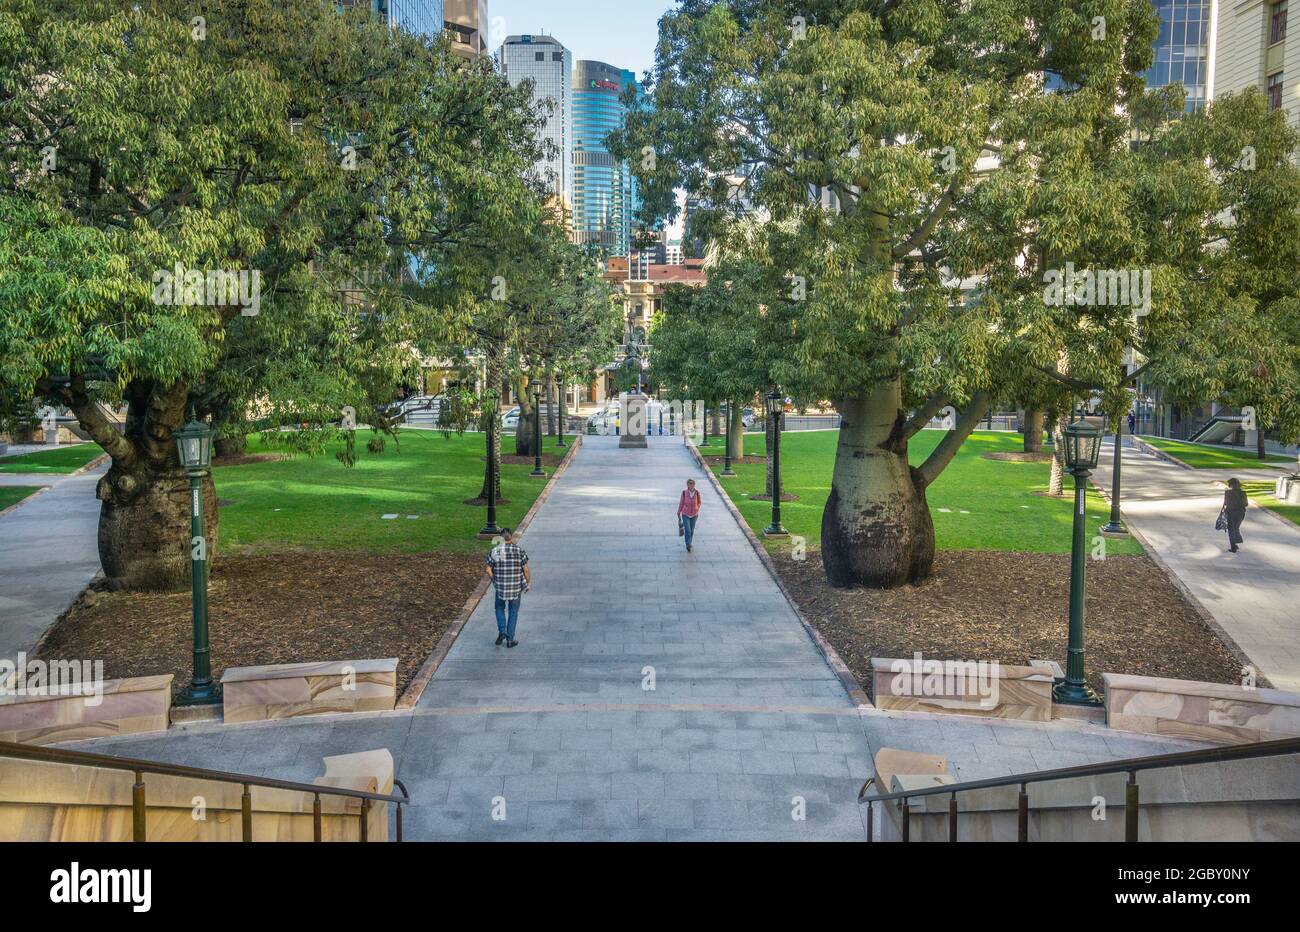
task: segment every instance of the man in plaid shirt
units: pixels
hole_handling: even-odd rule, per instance
[[[502,542],[490,551],[486,561],[486,571],[495,586],[495,611],[499,633],[495,642],[498,646],[505,642],[507,647],[512,648],[518,644],[515,634],[521,597],[531,586],[531,575],[526,552],[513,542],[513,535],[510,528],[503,528],[502,533]]]

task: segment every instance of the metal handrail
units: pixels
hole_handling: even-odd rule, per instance
[[[1130,779],[1126,787],[1126,841],[1137,841],[1137,812],[1140,801],[1136,776],[1139,771],[1300,753],[1300,737],[1263,742],[1201,749],[1040,771],[866,796],[867,790],[876,782],[874,776],[865,781],[858,795],[858,804],[867,803],[867,840],[872,841],[872,815],[875,803],[902,799],[902,841],[909,841],[910,798],[950,794],[949,817],[949,839],[955,842],[957,817],[956,794],[966,791],[1019,785],[1019,841],[1027,841],[1028,815],[1027,785],[1034,783],[1081,777],[1127,773]]]
[[[368,841],[367,819],[372,801],[395,803],[396,830],[395,841],[402,842],[402,806],[410,803],[409,793],[400,780],[394,779],[395,786],[401,790],[403,796],[339,787],[332,787],[251,775],[65,749],[0,742],[0,757],[127,771],[135,774],[132,797],[134,842],[145,841],[146,814],[144,773],[237,784],[244,786],[241,801],[244,841],[252,841],[252,815],[250,787],[272,788],[313,794],[314,841],[320,841],[322,836],[320,795],[358,798],[362,800],[360,818],[360,841]]]

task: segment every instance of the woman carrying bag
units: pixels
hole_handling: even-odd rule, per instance
[[[1223,506],[1216,522],[1216,530],[1228,530],[1230,546],[1229,552],[1238,552],[1238,545],[1243,542],[1240,530],[1248,505],[1248,498],[1237,478],[1230,478],[1227,483]]]

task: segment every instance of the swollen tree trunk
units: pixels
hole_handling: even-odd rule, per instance
[[[1063,494],[1064,456],[1065,447],[1062,422],[1064,418],[1058,413],[1053,419],[1053,455],[1049,480],[1048,495],[1059,497]]]
[[[1033,453],[1041,452],[1043,448],[1043,440],[1045,416],[1045,411],[1041,408],[1031,408],[1025,410],[1023,451]]]
[[[98,531],[98,545],[103,571],[111,587],[135,590],[173,590],[187,588],[190,583],[191,555],[190,513],[191,499],[189,480],[184,470],[176,466],[161,469],[142,463],[127,467],[115,461],[96,487],[96,494],[102,503]],[[218,524],[215,488],[210,475],[203,480],[201,493],[208,560],[212,560],[216,550]]]
[[[534,456],[536,452],[536,443],[534,419],[534,410],[527,384],[521,383],[521,389],[518,394],[520,413],[515,436],[516,455],[523,456]]]
[[[730,414],[730,426],[727,449],[729,455],[734,462],[739,462],[743,457],[743,439],[744,427],[742,410],[733,403]]]
[[[823,512],[820,549],[829,584],[840,588],[858,584],[879,588],[891,588],[925,578],[930,573],[935,551],[934,531],[921,480],[908,462],[906,440],[898,443],[895,433],[901,410],[901,382],[897,378],[879,385],[866,395],[844,399],[837,404],[841,420],[830,494]]]
[[[192,543],[190,523],[191,497],[188,478],[178,461],[173,433],[183,423],[189,387],[181,383],[163,387],[152,382],[130,382],[125,393],[128,406],[127,420],[121,433],[87,391],[84,376],[77,374],[64,386],[39,386],[44,395],[58,398],[76,414],[82,427],[111,457],[110,470],[97,482],[96,497],[102,502],[97,538],[100,560],[107,582],[113,589],[176,590],[189,587]],[[213,560],[217,547],[218,511],[212,478],[204,478],[200,490],[204,519],[204,533],[208,561]]]

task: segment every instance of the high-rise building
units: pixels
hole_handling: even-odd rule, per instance
[[[533,82],[533,101],[548,102],[550,109],[540,135],[550,149],[537,164],[536,172],[569,208],[572,204],[573,94],[571,79],[573,65],[571,52],[552,36],[515,35],[507,37],[496,54],[498,65],[512,86],[517,86],[527,78]]]
[[[1186,110],[1200,109],[1213,97],[1214,79],[1216,7],[1226,6],[1222,0],[1151,0],[1160,20],[1159,32],[1155,43],[1153,64],[1145,74],[1147,86],[1153,89],[1181,82],[1186,92]]]
[[[394,28],[402,28],[412,32],[436,36],[443,28],[444,0],[337,0],[339,9],[346,9],[356,6],[368,6],[381,16]]]
[[[1256,85],[1266,96],[1272,109],[1282,109],[1290,126],[1300,126],[1300,40],[1292,37],[1288,44],[1288,0],[1249,0],[1232,5],[1219,0],[1217,26],[1217,60],[1214,85],[1215,96],[1239,92]]]
[[[632,73],[598,61],[580,60],[574,64],[572,75],[573,106],[572,195],[574,241],[581,245],[595,244],[607,254],[627,255],[631,243],[633,218],[637,205],[638,193],[627,163],[617,162],[606,148],[606,137],[622,125],[626,109],[620,98],[623,88],[636,85]]]
[[[452,44],[452,50],[463,58],[472,59],[488,54],[490,25],[487,0],[443,0],[443,23]]]

